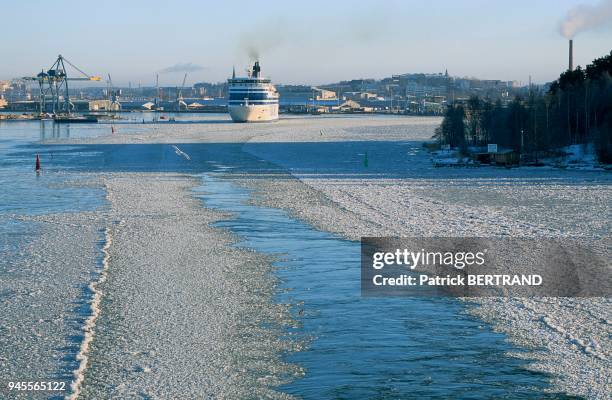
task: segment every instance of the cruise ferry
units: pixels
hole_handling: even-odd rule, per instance
[[[261,69],[258,61],[256,61],[251,71],[250,70],[247,77],[236,77],[234,71],[231,79],[228,79],[229,98],[228,103],[228,109],[231,117],[234,122],[258,122],[273,121],[278,119],[279,103],[279,96],[276,89],[269,79],[261,77]]]

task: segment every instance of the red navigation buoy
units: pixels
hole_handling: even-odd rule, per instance
[[[39,172],[41,169],[40,159],[39,154],[36,154],[36,159],[35,168],[36,172]]]

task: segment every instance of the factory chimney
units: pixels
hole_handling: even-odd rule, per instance
[[[573,41],[571,38],[569,41],[569,71],[572,71],[573,69]]]

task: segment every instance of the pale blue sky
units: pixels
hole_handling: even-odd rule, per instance
[[[597,0],[511,0],[351,1],[308,0],[303,2],[283,1],[157,1],[107,0],[98,2],[70,1],[6,0],[0,6],[0,79],[35,74],[44,66],[48,67],[60,53],[89,73],[103,75],[111,73],[116,84],[153,85],[156,72],[177,64],[191,63],[205,67],[189,74],[188,81],[221,81],[230,76],[232,65],[241,71],[249,65],[248,53],[256,48],[260,55],[264,74],[281,83],[302,83],[315,84],[364,77],[381,78],[395,73],[414,72],[440,72],[447,68],[452,75],[497,79],[527,81],[530,73],[536,83],[552,80],[567,66],[567,41],[558,33],[558,25],[569,9],[581,3],[594,4]],[[608,53],[612,46],[612,28],[608,26],[594,31],[580,33],[575,40],[575,64],[583,65],[594,58]],[[182,80],[183,72],[160,73],[160,85],[176,85]]]

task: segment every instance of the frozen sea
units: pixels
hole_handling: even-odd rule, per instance
[[[565,398],[576,393],[597,399],[602,391],[573,391],[556,384],[551,370],[530,367],[533,348],[516,340],[488,318],[473,314],[471,305],[454,299],[364,299],[359,293],[359,235],[397,235],[549,235],[604,236],[610,233],[610,175],[602,172],[486,168],[467,170],[434,168],[420,146],[440,120],[400,118],[294,118],[274,124],[232,125],[224,115],[176,116],[178,123],[142,123],[140,114],[116,125],[118,133],[111,135],[110,124],[54,125],[50,122],[0,122],[0,252],[0,376],[16,379],[75,381],[87,320],[91,315],[92,283],[100,280],[109,230],[115,234],[109,247],[108,278],[102,285],[99,322],[95,328],[80,398],[166,398],[195,395],[225,398],[252,397],[345,398]],[[239,276],[228,274],[228,289],[198,281],[219,266],[206,263],[206,258],[226,254],[215,261],[240,269],[255,267],[266,273],[249,275],[252,284],[240,294]],[[233,378],[207,382],[204,375],[217,376],[197,359],[207,360]],[[131,295],[152,290],[163,292],[163,286],[184,288],[184,295]],[[185,238],[191,229],[207,231],[207,244]],[[179,370],[194,386],[182,386],[167,377]],[[169,318],[137,308],[135,304],[157,305]],[[156,184],[159,208],[150,199],[148,179]],[[164,187],[185,191],[185,196],[164,197]],[[604,357],[609,354],[608,342],[594,336]],[[34,174],[35,154],[42,156],[43,173]],[[174,273],[148,280],[154,267]],[[67,393],[38,393],[39,398],[61,397]],[[188,227],[199,212],[207,218]],[[161,242],[149,234],[154,231],[168,239]],[[183,256],[175,251],[182,246],[192,253]],[[221,237],[215,254],[206,252],[217,244],[215,236]],[[158,319],[146,326],[141,324],[153,315]],[[554,351],[536,342],[542,352]],[[145,258],[152,270],[141,269]],[[603,315],[606,331],[611,317]],[[609,302],[599,308],[609,314]],[[161,225],[155,221],[174,215]],[[249,341],[260,341],[249,351]]]

